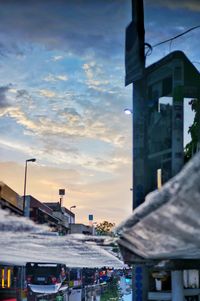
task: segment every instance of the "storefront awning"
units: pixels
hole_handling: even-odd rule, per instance
[[[72,235],[58,236],[58,234],[51,232],[47,226],[42,225],[38,225],[26,218],[22,217],[12,216],[4,210],[0,210],[0,263],[8,263],[16,265],[23,265],[27,262],[53,262],[66,264],[69,267],[101,267],[105,266],[119,268],[123,268],[125,264],[112,254],[97,244],[98,237],[88,236],[77,234]]]
[[[200,259],[200,154],[197,154],[184,168],[179,174],[164,185],[160,191],[155,191],[147,196],[145,202],[135,210],[131,217],[121,224],[117,230],[120,235],[118,242],[125,260],[132,263],[140,261],[148,262],[152,261],[173,260],[179,260],[192,261]]]

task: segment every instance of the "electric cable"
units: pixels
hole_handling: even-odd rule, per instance
[[[158,43],[152,46],[152,48],[153,48],[168,42],[171,42],[179,37],[180,37],[188,33],[189,32],[198,28],[200,28],[200,25],[190,28],[187,30],[173,37]]]

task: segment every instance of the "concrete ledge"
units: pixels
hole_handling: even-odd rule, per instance
[[[160,300],[164,301],[167,300],[171,300],[172,297],[171,292],[148,292],[148,300]],[[184,296],[196,296],[200,295],[200,289],[184,289]]]

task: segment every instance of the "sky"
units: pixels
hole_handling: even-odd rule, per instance
[[[58,191],[61,187],[67,191],[62,204],[68,207],[75,205],[76,221],[87,223],[89,214],[94,214],[94,222],[108,220],[117,224],[131,213],[132,197],[130,189],[132,185],[132,132],[131,117],[124,114],[124,108],[132,106],[132,86],[124,87],[125,70],[124,65],[124,50],[125,28],[131,20],[131,0],[17,0],[0,0],[0,162],[1,180],[22,196],[24,185],[24,166],[26,159],[37,158],[37,162],[28,164],[27,193],[42,201],[59,201]],[[146,41],[152,45],[178,34],[191,27],[200,25],[200,0],[181,1],[177,0],[146,0],[144,4]],[[146,65],[149,65],[174,50],[183,50],[196,67],[200,68],[199,50],[200,46],[200,28],[170,43],[154,48],[151,56],[147,57]],[[188,113],[189,124],[193,116]]]

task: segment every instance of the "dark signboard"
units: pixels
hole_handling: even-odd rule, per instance
[[[126,33],[125,52],[125,74],[126,72],[125,79],[125,85],[128,85],[141,78],[142,78],[144,70],[144,62],[142,58],[141,59],[140,48],[140,43],[138,34],[136,24],[132,21],[126,29]]]
[[[59,194],[60,196],[64,196],[65,194],[65,189],[59,189]]]

